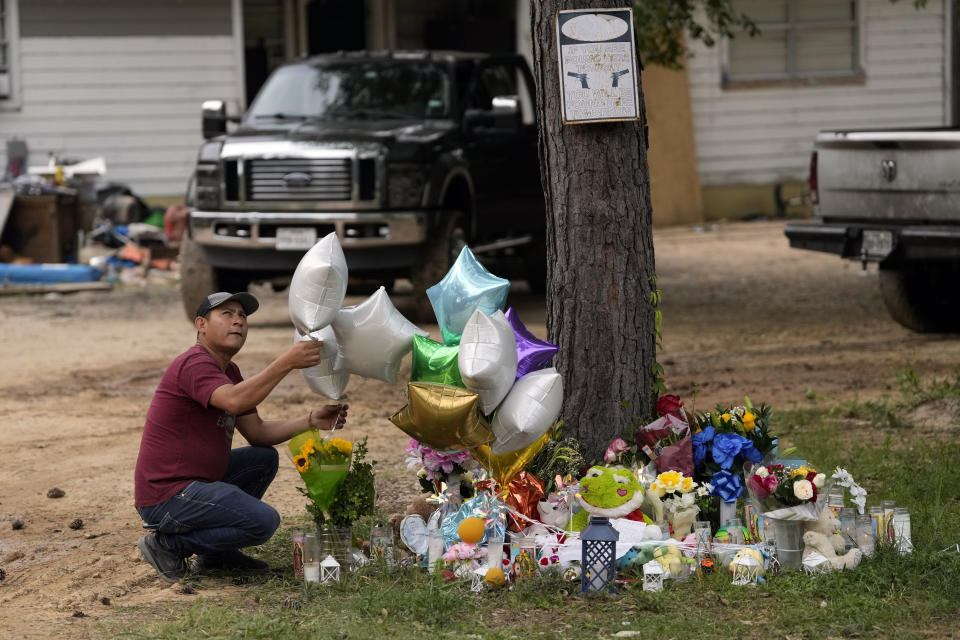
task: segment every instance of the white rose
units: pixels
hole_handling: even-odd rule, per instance
[[[794,483],[793,488],[794,493],[797,498],[804,501],[809,500],[813,497],[813,488],[810,482],[804,479],[805,480],[800,480]]]
[[[755,475],[762,479],[762,478],[766,478],[769,474],[769,472],[765,466],[762,466],[758,468],[758,469],[755,473]]]
[[[825,474],[819,473],[813,478],[813,484],[819,489],[823,487],[825,482]]]

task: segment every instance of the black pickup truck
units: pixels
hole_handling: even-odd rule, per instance
[[[213,290],[244,290],[252,281],[270,281],[277,288],[285,286],[305,251],[325,235],[335,230],[343,247],[351,275],[388,283],[406,276],[412,281],[420,319],[430,318],[430,305],[423,291],[442,277],[465,243],[488,265],[509,259],[536,292],[544,290],[546,273],[544,204],[538,165],[532,77],[522,56],[427,51],[421,52],[350,52],[314,57],[287,64],[274,72],[230,134],[223,102],[207,101],[203,109],[203,138],[190,191],[188,234],[181,245],[181,289],[185,311],[191,318],[201,299]]]

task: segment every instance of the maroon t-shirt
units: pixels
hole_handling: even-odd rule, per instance
[[[223,385],[240,383],[243,379],[237,366],[231,362],[224,373],[215,360],[201,345],[195,345],[175,359],[165,372],[156,390],[147,414],[135,471],[135,506],[140,507],[156,505],[170,498],[193,480],[211,482],[222,480],[228,464],[237,416],[208,404],[213,391]],[[246,414],[257,412],[254,408]]]

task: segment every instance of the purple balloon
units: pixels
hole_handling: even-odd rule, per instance
[[[517,373],[517,379],[527,374],[544,368],[552,359],[558,351],[558,347],[548,342],[538,339],[527,330],[512,307],[507,310],[505,315],[513,330],[516,340],[518,360]]]

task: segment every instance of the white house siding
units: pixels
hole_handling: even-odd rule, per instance
[[[22,89],[19,111],[0,111],[0,128],[3,138],[20,137],[29,145],[31,165],[45,164],[49,154],[80,158],[105,157],[109,181],[126,183],[140,196],[181,195],[192,171],[200,138],[200,105],[204,99],[223,99],[237,109],[242,85],[233,36],[229,0],[196,1],[185,4],[170,0],[155,3],[102,0],[55,2],[41,11],[52,0],[20,0],[21,30],[19,70]]]
[[[695,55],[688,63],[697,159],[702,186],[761,184],[806,180],[814,136],[819,130],[836,128],[944,126],[949,120],[945,38],[949,19],[943,2],[930,0],[926,9],[915,10],[911,1],[860,0],[860,57],[866,83],[829,86],[722,89],[721,83],[722,45],[710,49],[697,42],[690,46]]]

